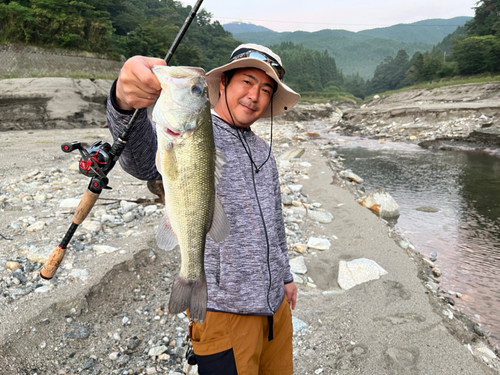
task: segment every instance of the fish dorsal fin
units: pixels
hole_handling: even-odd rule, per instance
[[[178,241],[176,236],[173,231],[170,223],[167,217],[163,216],[160,221],[157,232],[156,238],[158,247],[164,250],[170,250],[174,249],[177,244],[178,246]]]
[[[230,227],[228,219],[226,214],[220,201],[216,195],[215,199],[214,210],[211,227],[208,233],[214,242],[220,242],[226,239],[230,232]]]
[[[219,183],[222,176],[222,174],[223,168],[226,163],[226,160],[224,155],[221,150],[217,149],[216,150],[215,171],[215,184],[216,188],[218,184]]]

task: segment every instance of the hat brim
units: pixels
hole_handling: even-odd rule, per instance
[[[273,96],[273,104],[269,106],[262,116],[263,118],[280,115],[284,113],[295,105],[301,96],[285,84],[280,81],[274,69],[267,63],[258,59],[249,57],[236,60],[220,67],[212,70],[206,74],[206,80],[209,91],[209,100],[214,107],[219,99],[220,91],[220,82],[222,73],[233,69],[248,68],[256,68],[262,70],[274,80],[277,82],[278,86],[276,91]]]

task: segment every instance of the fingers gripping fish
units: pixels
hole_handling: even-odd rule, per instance
[[[169,312],[175,314],[189,309],[191,319],[201,321],[205,319],[207,300],[207,291],[204,267],[204,251],[207,233],[216,242],[222,241],[229,235],[229,222],[215,191],[225,162],[222,154],[215,149],[207,85],[204,78],[205,74],[202,68],[154,66],[152,70],[162,84],[162,92],[153,110],[153,121],[157,127],[158,149],[156,160],[157,169],[162,174],[165,193],[165,214],[160,223],[157,234],[157,243],[160,248],[167,250],[173,249],[178,243],[181,251],[181,270],[173,284],[169,304]]]

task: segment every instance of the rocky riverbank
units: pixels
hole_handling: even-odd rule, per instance
[[[196,373],[185,364],[187,320],[184,314],[169,316],[166,312],[170,286],[178,270],[180,255],[177,250],[167,253],[156,248],[154,233],[163,209],[143,183],[126,174],[117,165],[110,175],[112,190],[104,192],[86,222],[78,229],[56,276],[50,282],[39,278],[38,269],[67,229],[76,203],[89,182],[76,171],[77,156],[60,152],[61,142],[78,139],[90,144],[96,140],[111,140],[105,128],[0,132],[1,155],[9,155],[0,172],[0,367],[5,374],[168,374]],[[440,292],[438,279],[408,241],[393,233],[384,221],[356,202],[363,191],[348,173],[342,178],[342,159],[331,150],[334,144],[310,129],[311,123],[281,120],[275,124],[274,151],[278,161],[290,258],[299,292],[297,307],[294,313],[294,353],[296,374],[378,374],[457,373],[488,374],[497,373],[498,361],[484,331],[453,308],[453,298]],[[321,122],[326,132],[340,118],[333,113]],[[269,137],[269,123],[255,125],[255,131],[265,138]],[[354,276],[355,269],[363,269],[363,275]]]
[[[359,107],[351,107],[344,110],[342,120],[334,130],[365,137],[372,137],[382,140],[401,141],[418,143],[424,147],[443,149],[465,148],[482,149],[497,149],[500,144],[500,82],[491,82],[489,83],[457,85],[431,89],[419,89],[406,91],[384,96],[376,96],[370,101]]]

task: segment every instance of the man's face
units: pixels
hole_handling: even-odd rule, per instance
[[[227,87],[225,88],[224,75],[221,77],[220,90],[221,95],[214,109],[225,121],[238,127],[243,128],[247,128],[263,115],[269,106],[274,88],[274,81],[264,72],[259,69],[253,68],[243,68],[236,71]]]

